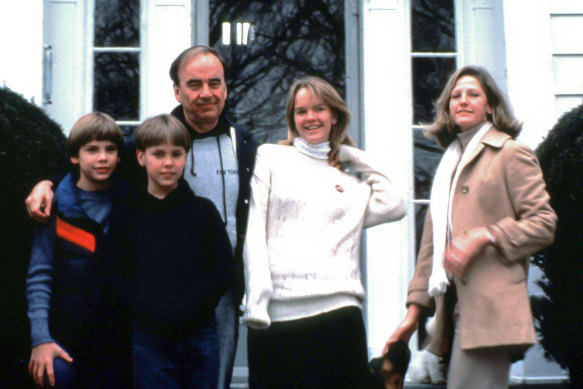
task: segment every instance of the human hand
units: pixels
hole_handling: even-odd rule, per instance
[[[25,201],[26,206],[29,216],[35,220],[41,222],[47,222],[50,216],[52,201],[53,199],[52,182],[48,180],[43,180],[36,184]]]
[[[71,364],[73,361],[69,354],[54,342],[47,343],[43,343],[33,347],[29,363],[28,370],[37,385],[44,386],[45,382],[45,374],[51,387],[55,385],[55,379],[53,366],[53,362],[55,358],[59,357]]]
[[[464,234],[455,237],[447,248],[444,257],[444,268],[447,273],[457,277],[463,277],[466,273],[471,263],[480,253],[490,241],[486,227],[479,227],[471,230]]]
[[[382,355],[386,354],[388,350],[390,344],[399,341],[403,341],[408,344],[410,339],[413,334],[417,329],[419,320],[421,316],[422,309],[419,305],[415,304],[411,304],[408,309],[406,314],[403,320],[399,324],[395,330],[386,342],[382,352]]]
[[[328,159],[328,161],[329,165],[342,171],[343,171],[343,167],[342,164],[339,159],[339,153],[338,149],[337,149],[332,152],[330,152]]]

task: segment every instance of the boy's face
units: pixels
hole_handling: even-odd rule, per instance
[[[111,183],[110,179],[119,161],[118,152],[116,144],[111,141],[103,140],[93,140],[80,147],[79,152],[77,157],[71,157],[70,159],[73,164],[78,164],[80,169],[80,178],[77,184],[79,188],[90,191],[101,190],[110,187]]]
[[[148,179],[148,192],[152,195],[159,198],[163,198],[178,186],[178,181],[182,175],[187,159],[187,153],[183,147],[170,144],[162,144],[157,146],[147,147],[145,151],[137,150],[137,158],[140,165],[146,168]]]

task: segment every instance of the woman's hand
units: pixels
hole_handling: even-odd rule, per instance
[[[53,365],[53,360],[58,357],[70,363],[73,361],[69,354],[54,342],[43,343],[33,347],[28,368],[29,372],[37,385],[43,387],[45,383],[44,379],[45,373],[51,387],[55,385],[55,379]]]
[[[408,308],[407,312],[403,320],[399,324],[393,333],[386,342],[381,355],[385,355],[388,350],[389,345],[393,342],[401,340],[408,344],[412,335],[417,329],[419,320],[421,316],[422,309],[419,305],[415,304],[411,304]]]
[[[25,201],[26,206],[29,216],[35,220],[41,222],[47,222],[50,216],[52,201],[53,199],[52,182],[48,180],[43,180],[36,184]]]
[[[489,243],[493,243],[488,231],[487,227],[479,227],[473,229],[462,235],[455,237],[447,248],[444,257],[444,268],[447,273],[457,277],[463,277],[466,273],[471,263]]]

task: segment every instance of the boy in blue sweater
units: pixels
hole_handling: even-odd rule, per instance
[[[214,204],[208,199],[196,196],[182,177],[191,143],[190,136],[182,123],[172,115],[159,115],[146,120],[136,132],[137,156],[138,164],[145,168],[148,177],[147,190],[139,193],[134,203],[115,209],[112,218],[113,252],[114,264],[121,264],[122,272],[117,282],[129,310],[132,324],[134,386],[138,388],[193,388],[216,389],[219,364],[219,348],[214,310],[219,300],[233,280],[234,268],[231,246],[222,220]]]
[[[105,362],[108,358],[107,341],[111,334],[100,332],[99,322],[116,321],[112,318],[97,317],[99,311],[91,285],[96,285],[95,263],[100,260],[98,254],[108,231],[112,204],[128,193],[128,186],[112,176],[120,159],[118,153],[123,146],[123,136],[115,121],[107,114],[96,112],[83,115],[73,126],[68,139],[68,147],[74,169],[63,179],[57,188],[52,206],[52,216],[49,223],[39,226],[35,232],[27,279],[26,289],[31,330],[32,351],[28,370],[38,386],[48,385],[60,388],[77,387],[125,387],[119,363],[113,363],[107,368]]]

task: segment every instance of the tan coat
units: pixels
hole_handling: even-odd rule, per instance
[[[520,358],[525,350],[535,342],[533,322],[527,291],[528,257],[553,242],[557,216],[551,207],[537,158],[529,148],[514,140],[508,135],[492,127],[484,136],[472,157],[460,174],[455,190],[452,212],[453,238],[475,227],[491,226],[495,232],[498,247],[489,246],[471,263],[463,280],[456,278],[455,282],[460,313],[460,332],[462,349],[470,349],[499,346],[509,346],[516,351],[515,356]],[[451,322],[451,314],[445,314],[444,296],[437,297],[435,301],[427,294],[428,282],[432,267],[433,243],[431,215],[428,211],[414,277],[409,286],[407,304],[416,303],[430,310],[436,309],[436,331],[428,346],[428,350],[440,356],[447,356],[449,342],[447,329]]]

